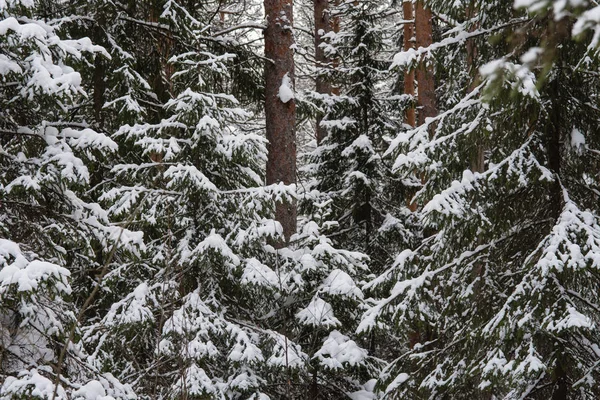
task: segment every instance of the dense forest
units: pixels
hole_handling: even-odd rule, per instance
[[[600,3],[596,0],[0,0],[0,400],[350,399],[355,400],[394,399],[494,400],[505,399],[600,399]]]

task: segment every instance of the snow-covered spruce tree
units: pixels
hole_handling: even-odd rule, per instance
[[[390,365],[379,385],[389,398],[473,398],[592,399],[598,397],[598,334],[599,311],[596,294],[599,282],[600,228],[598,201],[598,109],[592,104],[598,95],[597,52],[598,7],[591,2],[536,1],[516,0],[512,10],[500,1],[454,3],[431,0],[425,3],[450,23],[444,39],[425,49],[410,50],[396,55],[394,64],[404,67],[423,55],[443,60],[440,114],[419,127],[400,134],[388,151],[395,155],[395,168],[404,174],[421,173],[427,180],[418,196],[425,231],[430,233],[417,249],[400,252],[393,267],[372,282],[371,286],[394,283],[390,293],[365,314],[360,330],[367,330],[387,315],[396,321],[395,333],[406,338],[406,351]],[[469,38],[476,41],[476,52],[465,58]],[[466,73],[472,66],[480,74],[474,84]],[[475,169],[473,160],[483,148],[483,164]],[[460,78],[464,83],[451,96],[448,92]],[[454,80],[451,71],[464,71]],[[430,140],[428,129],[434,129]]]
[[[418,231],[413,224],[413,216],[407,206],[408,186],[414,179],[399,180],[391,172],[391,161],[381,157],[388,145],[387,137],[401,128],[403,120],[403,109],[410,106],[412,98],[397,91],[396,75],[388,71],[390,63],[381,55],[398,48],[402,27],[395,24],[399,13],[392,13],[388,3],[366,2],[331,2],[328,6],[333,29],[323,36],[322,44],[330,64],[317,66],[317,72],[333,86],[332,94],[318,93],[313,96],[325,112],[320,124],[326,129],[327,135],[311,155],[311,160],[303,170],[309,178],[308,186],[312,201],[306,208],[307,218],[317,218],[311,212],[311,206],[317,203],[316,198],[326,206],[319,211],[328,222],[321,232],[329,237],[335,247],[361,252],[369,257],[368,272],[378,274],[391,265],[395,254],[417,242]],[[375,356],[393,353],[398,346],[390,336],[380,337],[378,332],[373,331],[360,342]],[[350,331],[356,325],[352,324],[346,328]]]
[[[402,31],[393,28],[393,18],[386,18],[390,5],[373,2],[347,3],[332,7],[332,14],[340,19],[341,31],[325,34],[327,41],[323,44],[336,67],[330,67],[329,77],[339,94],[328,95],[317,94],[327,112],[320,124],[328,129],[327,136],[313,154],[313,162],[306,169],[313,174],[315,187],[333,202],[330,219],[338,222],[334,242],[345,248],[363,252],[372,258],[371,269],[381,268],[389,259],[389,246],[403,248],[414,242],[414,236],[407,227],[410,213],[405,203],[405,184],[391,174],[389,162],[380,156],[387,147],[386,138],[402,125],[402,108],[408,105],[408,97],[396,92],[394,78],[388,72],[389,63],[379,55],[398,47],[392,34]]]
[[[133,225],[144,232],[147,249],[143,256],[108,272],[103,290],[104,311],[97,320],[90,320],[85,339],[95,348],[94,361],[131,382],[140,396],[159,396],[166,398],[252,394],[261,382],[248,366],[263,358],[249,333],[223,315],[228,306],[240,305],[231,313],[238,318],[247,305],[233,300],[239,298],[240,268],[262,266],[248,259],[273,231],[274,223],[258,218],[266,213],[260,190],[251,191],[263,182],[258,174],[265,157],[264,139],[252,133],[243,133],[248,115],[233,96],[212,91],[221,87],[228,88],[229,72],[224,65],[235,56],[224,51],[226,42],[209,36],[210,23],[205,20],[216,13],[212,10],[186,8],[174,1],[154,3],[151,10],[141,7],[116,16],[125,27],[130,23],[147,27],[148,34],[155,39],[153,47],[168,46],[153,67],[144,68],[143,39],[118,35],[111,48],[132,54],[133,75],[155,94],[152,106],[153,113],[139,118],[135,115],[116,123],[114,138],[127,152],[121,152],[121,164],[114,166],[115,184],[107,182],[102,200],[112,204],[110,211],[115,219],[125,219],[137,206],[141,210]],[[106,107],[133,104],[114,95],[107,98]]]
[[[265,323],[290,339],[289,346],[297,346],[297,354],[291,353],[287,359],[280,349],[273,365],[286,368],[275,382],[286,382],[274,392],[276,398],[297,398],[307,395],[311,398],[345,398],[352,393],[357,396],[372,392],[372,379],[380,368],[379,362],[369,355],[363,344],[358,341],[354,333],[364,305],[364,295],[359,286],[368,272],[364,254],[334,247],[332,241],[323,232],[329,229],[330,204],[326,202],[319,204],[317,199],[309,199],[315,202],[315,212],[311,219],[302,219],[300,232],[292,238],[291,246],[279,250],[276,259],[277,282],[276,303],[266,316]],[[305,194],[303,200],[308,202],[310,194]]]
[[[0,6],[0,196],[0,364],[0,398],[85,398],[90,391],[119,398],[131,396],[131,392],[109,374],[102,374],[88,362],[81,341],[78,317],[92,283],[113,257],[101,259],[98,254],[107,254],[118,244],[119,249],[114,258],[128,252],[135,252],[141,236],[109,224],[107,213],[87,195],[91,176],[99,159],[115,152],[117,144],[103,134],[86,128],[83,121],[71,118],[71,112],[85,98],[80,74],[72,68],[95,53],[108,58],[105,51],[86,38],[65,41],[58,35],[62,20],[43,21],[44,7],[35,1],[1,1]]]
[[[115,183],[107,182],[103,200],[112,204],[110,211],[115,219],[123,219],[139,206],[132,226],[144,232],[146,250],[143,257],[112,269],[105,278],[97,318],[90,320],[84,340],[93,347],[93,362],[132,384],[138,396],[153,398],[250,398],[297,396],[308,391],[314,380],[327,395],[345,396],[345,392],[357,391],[368,375],[366,353],[340,329],[356,320],[362,294],[350,277],[364,272],[361,255],[334,249],[315,223],[307,223],[290,248],[277,251],[267,244],[280,240],[281,226],[272,219],[275,200],[287,198],[291,188],[262,185],[266,149],[263,137],[252,133],[257,124],[230,93],[239,89],[238,77],[253,73],[227,50],[233,43],[228,35],[207,36],[215,10],[195,9],[170,1],[162,4],[163,10],[155,24],[174,36],[166,66],[171,72],[169,99],[165,103],[160,120],[135,123],[136,119],[118,129],[113,139],[121,145],[123,163],[114,167]],[[345,367],[357,371],[351,379],[340,373]],[[153,85],[147,75],[140,71],[138,76]],[[313,373],[317,367],[324,372]]]
[[[65,0],[54,15],[63,15],[63,29],[74,38],[83,33],[91,34],[94,43],[102,45],[110,55],[110,59],[96,56],[93,64],[84,69],[86,89],[91,98],[77,111],[85,115],[88,123],[108,132],[117,131],[122,124],[140,122],[157,122],[162,118],[164,105],[172,96],[172,76],[175,71],[169,60],[172,55],[198,49],[189,40],[189,31],[201,23],[195,19],[199,13],[205,15],[211,21],[203,21],[205,30],[194,34],[196,38],[211,44],[215,51],[233,54],[237,61],[230,69],[231,80],[221,80],[217,73],[204,77],[207,84],[230,90],[239,98],[257,103],[261,98],[259,59],[244,42],[248,40],[248,31],[257,25],[251,23],[244,30],[242,21],[256,16],[256,2],[248,2],[243,5],[222,1],[192,5],[174,1],[122,2],[99,0],[84,2]],[[180,16],[187,13],[190,17],[183,21]],[[239,24],[241,28],[232,30],[226,29]],[[124,148],[121,153],[128,154],[129,148]]]

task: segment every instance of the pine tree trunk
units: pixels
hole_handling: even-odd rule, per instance
[[[432,67],[427,65],[426,60],[421,60],[416,70],[417,90],[418,124],[421,125],[425,123],[426,118],[435,117],[437,112],[435,89],[435,79]],[[422,0],[417,0],[415,7],[415,32],[416,48],[424,47],[429,47],[432,43],[432,17],[431,10],[425,9]],[[426,329],[418,328],[408,334],[409,346],[412,349],[418,343],[430,340],[432,333]],[[410,210],[416,210],[418,206],[414,203],[409,205]],[[420,178],[423,184],[427,178],[423,172]],[[431,126],[429,131],[430,139],[433,134],[433,128]]]
[[[413,39],[414,41],[414,27],[413,23],[405,23],[403,27],[403,32],[404,38],[403,47],[405,51],[414,48]],[[405,71],[404,78],[404,94],[414,96],[415,92],[415,73],[413,69]],[[403,1],[403,19],[408,22],[414,18],[413,7],[412,1],[408,0]],[[412,106],[406,110],[405,121],[410,126],[414,127],[416,122],[415,106]]]
[[[96,54],[94,59],[93,82],[93,96],[94,114],[96,122],[101,130],[104,128],[104,121],[103,108],[105,101],[105,97],[106,85],[105,81],[106,75],[106,67],[103,54]],[[104,34],[102,27],[106,24],[105,16],[100,12],[98,14],[93,36],[94,43],[98,44],[104,42],[103,38]]]
[[[414,22],[409,23],[405,23],[403,27],[403,34],[404,38],[403,43],[403,48],[405,51],[414,48],[414,37],[415,31]],[[415,72],[413,68],[404,72],[404,94],[414,96],[415,94]],[[412,0],[405,0],[402,5],[403,7],[403,18],[406,22],[414,19],[414,12]],[[413,103],[405,112],[405,123],[414,128],[416,124],[416,111]],[[418,204],[411,200],[414,195],[414,191],[411,190],[408,195],[406,200],[409,209],[414,212],[418,209]]]
[[[478,70],[476,62],[478,51],[475,39],[471,38],[466,41],[466,52],[467,66],[469,70],[470,82],[468,89],[470,93],[476,86],[477,82]],[[485,171],[485,163],[484,154],[485,148],[482,143],[477,143],[475,151],[471,158],[471,171],[481,173]],[[466,15],[469,20],[475,16],[477,11],[476,7],[475,0],[471,0],[468,8],[467,6]],[[468,30],[471,32],[475,30],[478,26],[473,26]]]
[[[426,119],[437,115],[436,97],[435,90],[435,79],[432,66],[428,66],[425,60],[421,60],[416,70],[417,92],[418,124],[420,125],[424,124]],[[422,47],[429,47],[432,43],[432,17],[431,10],[424,8],[423,0],[417,0],[414,12],[414,34],[417,48]],[[405,1],[403,5],[404,19],[409,19],[408,16],[412,16],[412,1]],[[412,42],[407,40],[407,31],[412,31],[410,24],[404,26],[405,41],[404,39],[405,50],[412,47]],[[407,79],[405,76],[405,93],[411,90],[414,94],[414,76],[407,88]],[[411,203],[409,198],[409,209],[415,212],[418,207],[417,203]],[[407,123],[414,125],[414,108],[413,110],[412,120],[409,121],[409,114],[407,113]],[[433,128],[429,128],[430,138],[433,133]],[[425,182],[426,178],[423,174],[420,179]]]
[[[426,119],[437,115],[436,97],[435,90],[435,79],[432,66],[427,64],[423,59],[416,70],[416,78],[418,86],[418,95],[417,100],[418,110],[418,124],[424,124]],[[432,15],[431,10],[425,8],[422,0],[416,1],[415,16],[415,25],[416,47],[429,47],[432,43]],[[430,129],[430,135],[434,132]]]
[[[310,400],[317,400],[319,397],[318,373],[318,369],[315,369],[312,374],[312,380],[310,384],[309,397]]]
[[[339,33],[340,29],[340,16],[337,12],[337,8],[340,4],[340,0],[333,0],[333,4],[335,12],[331,13],[332,10],[330,8],[330,18],[331,30],[335,33]],[[332,84],[331,91],[333,95],[340,96],[340,89],[339,85]],[[335,70],[339,67],[340,62],[339,57],[335,56],[332,61],[332,69]]]
[[[270,60],[265,63],[265,100],[266,134],[268,141],[268,155],[266,176],[267,184],[272,184],[282,182],[287,185],[296,182],[295,106],[295,100],[291,99],[284,103],[279,96],[279,92],[286,73],[289,78],[289,85],[293,89],[294,79],[294,63],[292,46],[294,42],[292,31],[293,19],[293,13],[292,0],[265,0],[264,4],[267,20],[267,26],[264,32],[265,40],[265,57]],[[285,202],[277,202],[276,207],[276,218],[282,225],[286,242],[296,230],[296,208],[295,203]]]
[[[326,57],[324,49],[320,46],[323,41],[322,36],[331,31],[331,27],[328,8],[329,2],[328,0],[314,0],[315,40],[315,61],[317,68],[322,68],[326,66],[329,60]],[[316,93],[323,94],[331,95],[331,85],[328,78],[321,73],[318,73],[316,80]],[[322,115],[318,115],[316,119],[316,134],[317,144],[320,144],[327,134],[326,129],[319,125],[323,117]]]

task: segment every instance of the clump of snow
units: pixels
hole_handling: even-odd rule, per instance
[[[548,325],[548,330],[553,331],[560,332],[566,329],[573,328],[593,329],[594,325],[591,319],[587,316],[581,313],[571,306],[568,306],[566,314],[563,318],[558,321],[551,321]]]
[[[352,127],[356,125],[357,121],[346,116],[341,119],[333,120],[327,120],[323,119],[320,123],[320,126],[325,128],[328,130],[335,128],[340,130],[344,130],[348,128],[348,127]]]
[[[247,333],[241,330],[238,330],[235,338],[236,342],[230,352],[228,356],[230,360],[237,362],[252,362],[263,361],[264,359],[262,352],[251,340]]]
[[[67,280],[70,274],[68,270],[55,264],[38,260],[34,260],[30,262],[23,256],[18,245],[14,242],[0,238],[0,267],[0,294],[4,292],[10,285],[16,285],[19,292],[30,291],[36,290],[40,284],[51,279],[56,279],[56,290],[69,294],[71,290]],[[7,260],[14,258],[13,262],[8,265]]]
[[[319,326],[335,326],[340,325],[340,321],[335,316],[331,305],[320,298],[315,297],[308,306],[299,312],[296,316],[300,322],[306,325]]]
[[[215,392],[216,388],[213,382],[203,369],[193,364],[186,370],[186,372],[176,383],[173,388],[176,393],[186,393],[195,396],[208,395]]]
[[[269,267],[259,261],[255,258],[251,258],[247,260],[243,271],[241,280],[242,284],[250,284],[267,287],[276,287],[279,281],[277,274]]]
[[[34,369],[21,371],[18,377],[8,376],[0,388],[0,392],[3,398],[37,398],[48,399],[52,398],[56,387],[52,381],[38,372],[38,369]],[[66,399],[67,395],[63,387],[59,386],[56,391],[56,399]]]
[[[333,295],[338,295],[356,299],[363,299],[364,297],[363,293],[358,287],[350,275],[339,269],[334,269],[324,281],[321,290],[326,293]]]
[[[539,47],[532,47],[520,57],[521,62],[525,64],[533,64],[539,59],[543,52],[543,48]]]
[[[324,342],[321,348],[314,356],[320,360],[321,365],[331,369],[338,369],[343,368],[343,364],[347,363],[352,366],[359,365],[367,356],[367,351],[361,348],[352,340],[338,331],[335,330],[330,333],[328,337]]]
[[[509,85],[523,95],[535,99],[539,98],[539,92],[537,88],[537,80],[535,75],[529,67],[511,62],[505,59],[498,59],[481,66],[479,70],[481,75],[489,82],[496,82],[501,81]],[[538,55],[539,51],[534,48],[524,55],[525,60],[529,61]]]
[[[94,380],[89,382],[76,391],[73,395],[76,399],[81,400],[102,400],[106,399],[106,392],[102,384],[98,380]]]
[[[585,147],[586,141],[584,136],[582,132],[576,128],[573,128],[572,132],[571,133],[571,139],[570,143],[573,148],[578,152],[582,152],[580,151]]]
[[[210,249],[218,253],[232,264],[232,266],[238,266],[241,262],[239,258],[231,249],[227,244],[224,238],[212,229],[209,235],[201,242],[197,246],[192,252],[191,255],[193,257],[200,257],[206,254]]]
[[[299,345],[288,339],[284,336],[274,331],[267,331],[266,333],[270,334],[272,340],[274,340],[274,344],[272,354],[267,361],[267,364],[271,366],[280,367],[284,366],[294,368],[302,367],[308,358],[308,354],[304,353]]]
[[[286,73],[282,79],[282,82],[280,87],[279,90],[278,96],[283,103],[287,103],[295,98],[292,86],[292,83],[288,73]]]
[[[110,310],[104,318],[103,321],[106,326],[115,326],[129,324],[138,323],[153,319],[152,311],[149,307],[151,302],[156,302],[151,293],[151,289],[144,281],[122,300],[113,304]]]
[[[370,379],[362,385],[362,389],[351,393],[347,393],[348,397],[353,400],[374,400],[378,397],[375,391],[377,380],[375,379]]]

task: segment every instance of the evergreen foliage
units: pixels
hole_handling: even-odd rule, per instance
[[[72,67],[84,64],[93,56],[110,58],[105,50],[86,37],[66,41],[60,34],[62,19],[45,20],[43,7],[28,1],[0,2],[0,77],[0,111],[0,236],[0,362],[1,398],[23,398],[78,397],[76,389],[85,384],[110,392],[114,398],[126,398],[131,391],[109,374],[104,374],[87,360],[86,350],[81,340],[81,319],[88,289],[102,269],[113,261],[113,255],[136,255],[143,246],[140,234],[111,224],[107,213],[88,192],[98,160],[115,153],[118,144],[104,134],[89,128],[84,121],[75,117],[74,112],[86,96],[82,86],[82,75]],[[106,260],[101,256],[110,253]]]
[[[595,127],[598,115],[588,100],[597,86],[596,74],[591,72],[597,65],[594,38],[582,28],[590,23],[581,4],[517,1],[512,11],[502,2],[474,2],[475,15],[468,19],[463,5],[431,1],[428,5],[457,23],[444,39],[428,48],[398,54],[393,62],[397,66],[409,65],[420,54],[442,60],[454,70],[479,69],[479,76],[473,85],[464,85],[460,95],[447,97],[437,118],[397,136],[388,152],[395,155],[395,169],[404,173],[425,170],[426,182],[416,197],[423,205],[420,218],[426,232],[431,232],[418,248],[401,252],[392,268],[370,285],[392,280],[394,287],[365,316],[360,329],[368,329],[379,317],[390,316],[410,345],[389,367],[380,389],[396,398],[597,398],[597,308],[594,293],[597,287],[598,211],[596,181],[589,173],[597,169]],[[452,48],[468,45],[469,37],[477,38],[477,64],[472,66]],[[485,170],[474,170],[472,162],[478,151],[484,151]],[[434,129],[433,138],[428,138],[428,129]],[[448,76],[445,85],[455,86]]]
[[[388,145],[387,138],[402,126],[402,109],[408,105],[408,97],[397,92],[394,77],[388,70],[390,63],[382,54],[396,50],[399,29],[394,29],[395,18],[386,18],[391,4],[369,1],[357,3],[342,3],[333,9],[332,14],[339,18],[341,27],[339,32],[331,32],[325,35],[329,41],[326,48],[331,58],[336,60],[324,73],[330,75],[339,93],[324,97],[322,102],[326,112],[321,124],[327,128],[328,135],[321,145],[313,152],[312,159],[313,163],[306,168],[313,173],[315,188],[331,201],[332,217],[338,224],[335,229],[335,242],[344,247],[363,252],[371,258],[370,267],[372,272],[381,272],[381,268],[387,264],[396,250],[412,246],[417,240],[418,234],[412,225],[411,215],[405,202],[409,181],[402,181],[391,172],[391,163],[382,156]]]
[[[599,82],[600,8],[594,0],[421,0],[434,13],[433,45],[404,51],[402,5],[397,1],[330,1],[327,8],[332,28],[321,41],[328,61],[314,63],[312,1],[295,2],[294,50],[297,82],[289,74],[279,88],[279,101],[298,103],[297,133],[312,134],[316,119],[328,132],[320,144],[301,136],[298,184],[265,184],[267,154],[264,70],[263,10],[261,1],[113,0],[0,0],[0,400],[215,399],[594,399],[599,397],[600,309],[596,296],[600,285]],[[404,123],[405,111],[417,103],[419,92],[402,93],[404,72],[427,66],[434,70],[438,115],[415,127]],[[298,230],[286,241],[276,215],[276,203],[298,204]],[[312,79],[320,76],[328,93],[313,92]]]

